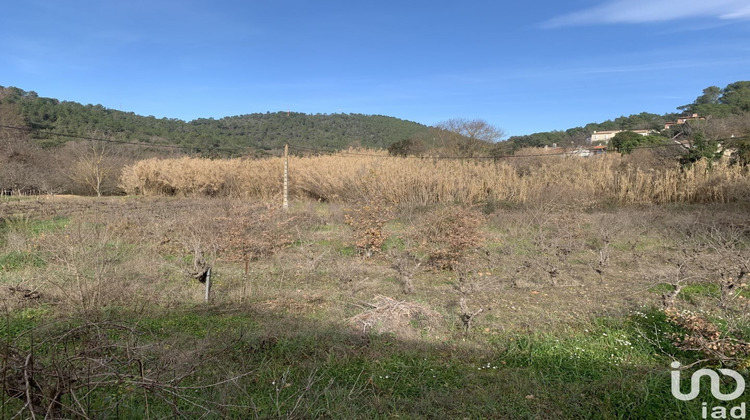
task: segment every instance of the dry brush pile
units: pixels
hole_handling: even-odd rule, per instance
[[[748,169],[722,162],[711,164],[701,162],[689,168],[668,165],[657,169],[642,169],[621,156],[613,154],[598,158],[524,157],[495,162],[482,160],[445,160],[409,158],[395,158],[373,152],[365,156],[344,153],[338,155],[290,158],[290,195],[297,198],[311,198],[334,202],[355,202],[367,197],[380,196],[389,204],[400,206],[427,205],[437,203],[466,203],[501,202],[519,204],[547,201],[551,198],[565,203],[585,206],[600,203],[637,204],[660,204],[677,202],[700,203],[724,203],[743,198],[749,184]],[[214,160],[194,158],[146,159],[125,168],[119,184],[128,194],[161,195],[252,197],[269,200],[281,194],[282,160],[278,158],[256,160],[240,159]]]

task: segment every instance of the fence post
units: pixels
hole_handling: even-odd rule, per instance
[[[288,144],[285,144],[284,149],[284,156],[283,191],[283,209],[288,212]]]
[[[209,301],[211,285],[211,273],[212,267],[209,267],[206,273],[205,292],[205,302],[208,303]]]

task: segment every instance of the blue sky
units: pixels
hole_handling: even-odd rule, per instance
[[[35,91],[41,96],[102,105],[139,114],[187,120],[271,111],[381,114],[431,124],[451,118],[482,118],[513,135],[568,128],[644,111],[662,114],[694,100],[705,87],[750,79],[750,2],[746,0],[527,0],[523,2],[465,1],[380,1],[376,2],[279,0],[274,1],[176,0],[80,1],[26,0],[5,3],[0,14],[0,85]]]

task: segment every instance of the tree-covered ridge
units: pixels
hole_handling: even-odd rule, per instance
[[[582,144],[594,131],[617,130],[630,130],[647,129],[659,131],[663,130],[665,123],[675,121],[679,115],[691,115],[695,113],[705,118],[724,119],[750,113],[750,81],[738,81],[728,85],[723,89],[717,86],[711,86],[704,89],[702,95],[698,96],[694,102],[677,108],[682,113],[667,113],[662,115],[644,112],[616,118],[599,123],[590,123],[581,127],[576,127],[562,131],[541,132],[528,135],[510,137],[508,140],[514,143],[518,147],[536,147],[555,144],[561,145]]]
[[[513,142],[519,147],[536,147],[556,144],[561,146],[573,144],[582,144],[589,138],[594,131],[621,130],[635,130],[650,129],[659,131],[664,128],[664,124],[677,118],[679,114],[675,113],[669,113],[662,115],[644,112],[620,117],[599,123],[590,123],[583,126],[576,127],[561,131],[541,132],[528,135],[518,136],[512,136],[508,140]]]
[[[17,88],[0,86],[0,106],[4,114],[17,114],[27,127],[36,129],[34,137],[48,147],[66,142],[68,138],[56,136],[48,133],[63,133],[88,136],[95,132],[105,134],[118,139],[180,145],[206,153],[230,148],[249,151],[279,149],[287,142],[314,148],[327,148],[338,149],[354,146],[382,148],[426,130],[426,126],[417,123],[386,116],[355,114],[307,114],[291,112],[258,113],[214,119],[198,119],[188,122],[177,119],[146,117],[130,112],[117,111],[98,105],[87,105],[38,96],[35,92],[27,92]]]

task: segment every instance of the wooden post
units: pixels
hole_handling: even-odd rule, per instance
[[[211,273],[212,267],[209,267],[206,273],[205,290],[205,302],[208,303],[209,301],[211,285]]]
[[[285,144],[284,151],[284,172],[283,177],[284,175],[283,182],[283,209],[288,212],[288,144]]]

